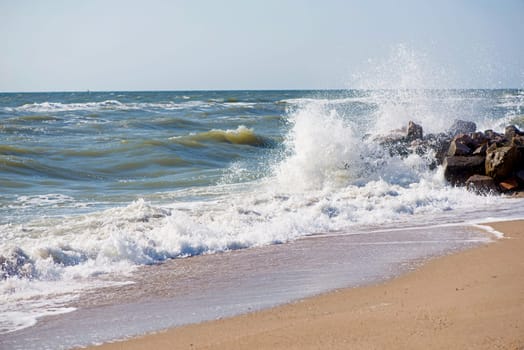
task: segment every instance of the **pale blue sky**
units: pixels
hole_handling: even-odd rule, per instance
[[[366,87],[366,80],[388,79],[389,70],[400,70],[406,74],[402,67],[409,66],[423,71],[418,86],[437,87],[524,87],[524,0],[450,0],[348,1],[331,0],[305,1],[267,0],[262,1],[220,0],[172,0],[122,1],[100,0],[81,1],[63,0],[0,0],[0,91],[125,90],[244,89],[306,89]],[[399,47],[408,52],[409,60],[397,57]],[[397,79],[398,71],[389,78],[394,83]]]

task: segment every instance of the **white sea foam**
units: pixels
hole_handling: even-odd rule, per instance
[[[16,107],[5,107],[4,109],[8,112],[41,113],[59,112],[82,111],[113,110],[120,110],[124,111],[129,110],[143,110],[154,111],[159,109],[162,110],[176,110],[195,107],[203,107],[210,106],[209,103],[201,101],[188,101],[180,103],[171,102],[159,103],[123,103],[117,100],[106,100],[99,102],[73,103],[47,102],[26,104]]]
[[[344,105],[352,103],[374,103],[373,99],[369,97],[363,96],[357,97],[332,98],[301,98],[285,99],[278,102],[285,103],[294,106],[302,107],[303,106],[312,103],[318,105],[325,106],[331,106]]]
[[[78,206],[78,204],[73,197],[62,194],[56,193],[39,195],[29,196],[19,196],[13,203],[10,207],[18,209],[25,208],[31,208],[47,206],[55,207],[67,205],[71,205]]]

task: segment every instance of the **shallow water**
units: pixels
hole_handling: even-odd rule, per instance
[[[230,316],[273,306],[342,287],[365,285],[387,279],[414,268],[427,258],[490,242],[494,235],[477,227],[458,225],[447,225],[412,229],[376,231],[317,235],[285,244],[170,261],[158,266],[144,266],[132,276],[133,284],[103,289],[83,295],[73,305],[78,308],[76,312],[46,319],[33,327],[4,335],[0,340],[1,348],[18,349],[65,349],[118,339],[181,325]]]

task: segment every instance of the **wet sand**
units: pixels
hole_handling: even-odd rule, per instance
[[[119,349],[346,349],[437,349],[524,349],[524,220],[489,224],[496,230],[505,233],[505,237],[492,244],[484,245],[455,254],[431,260],[415,271],[385,282],[366,287],[343,289],[282,306],[234,317],[175,328],[154,334],[91,348],[100,350]]]

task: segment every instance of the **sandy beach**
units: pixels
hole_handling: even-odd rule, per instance
[[[488,224],[494,229],[505,234],[504,238],[493,243],[431,260],[415,271],[378,285],[340,290],[271,309],[226,319],[181,327],[125,341],[105,344],[91,349],[329,349],[419,349],[424,348],[443,349],[522,349],[524,345],[524,263],[522,252],[524,248],[524,220]]]

